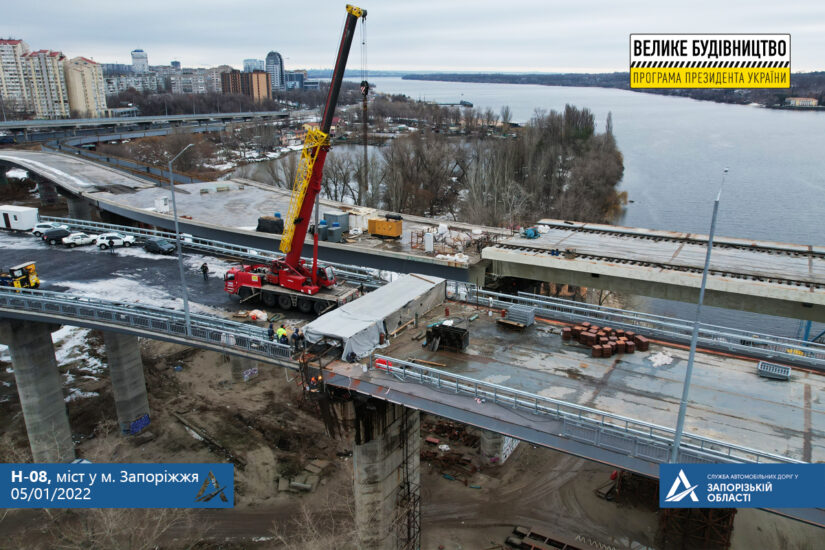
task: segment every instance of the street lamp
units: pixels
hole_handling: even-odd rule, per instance
[[[186,330],[187,336],[191,336],[191,324],[188,300],[188,292],[185,280],[182,256],[182,250],[177,212],[172,167],[173,162],[179,158],[184,152],[195,144],[189,144],[168,162],[170,189],[172,200],[174,223],[177,247],[177,254],[180,278],[183,295],[184,307]]]
[[[725,181],[725,177],[728,172],[727,167],[723,171],[721,184],[714,205],[705,261],[693,328],[688,362],[678,416],[673,447],[670,462],[674,463],[678,462],[678,456],[684,425],[687,404],[699,331],[699,320],[705,292],[718,211],[718,207]]]

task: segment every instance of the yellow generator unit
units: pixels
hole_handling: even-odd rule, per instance
[[[368,231],[371,235],[383,238],[399,238],[402,233],[402,228],[403,224],[401,216],[396,214],[386,214],[385,219],[375,218],[368,219]]]
[[[41,283],[37,275],[34,262],[27,262],[10,268],[7,273],[0,273],[0,286],[4,286],[18,288],[38,288]]]

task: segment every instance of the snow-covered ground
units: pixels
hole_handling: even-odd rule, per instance
[[[7,178],[20,179],[26,179],[28,176],[28,171],[18,168],[14,168],[5,173]]]
[[[52,333],[52,340],[54,345],[56,362],[64,377],[64,385],[69,392],[64,401],[69,402],[78,399],[99,396],[97,392],[83,392],[73,384],[83,380],[96,380],[108,370],[106,364],[91,353],[91,347],[87,340],[90,330],[84,328],[68,326],[64,326]],[[12,362],[8,346],[0,345],[0,362]],[[86,373],[79,377],[69,372],[69,368],[76,372]],[[13,367],[6,367],[6,373],[13,373]]]

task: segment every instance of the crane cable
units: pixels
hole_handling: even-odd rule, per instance
[[[366,18],[363,18],[361,24],[361,81],[368,81],[367,60],[367,37]]]

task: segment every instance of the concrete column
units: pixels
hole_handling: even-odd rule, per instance
[[[57,204],[59,200],[55,184],[52,183],[43,179],[38,179],[37,183],[41,206],[49,206]]]
[[[70,218],[85,220],[91,220],[91,206],[89,202],[83,198],[67,197],[68,209],[68,214]]]
[[[481,429],[480,432],[480,454],[486,461],[492,464],[500,464],[505,462],[518,444],[520,441],[498,433]]]
[[[75,458],[75,454],[61,382],[55,356],[51,333],[58,326],[27,321],[0,320],[0,342],[9,346],[19,396],[34,462],[69,462]]]
[[[249,358],[232,355],[230,357],[230,363],[233,382],[244,382],[244,373],[252,370],[256,365],[256,361]]]
[[[150,423],[149,408],[146,387],[138,337],[114,332],[104,332],[104,340],[118,419],[119,426],[122,434],[127,435],[135,435],[141,432]]]
[[[353,453],[355,512],[359,541],[359,548],[376,550],[395,549],[411,541],[409,548],[419,548],[420,531],[420,415],[417,411],[382,401],[370,400],[355,404],[355,427]]]

